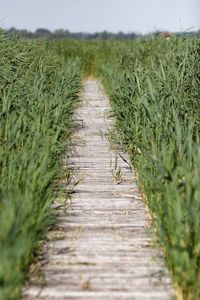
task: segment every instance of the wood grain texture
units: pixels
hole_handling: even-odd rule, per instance
[[[48,243],[48,262],[42,267],[43,280],[39,279],[23,289],[23,300],[37,299],[100,300],[130,300],[137,299],[168,300],[173,298],[173,290],[161,251],[153,245],[155,241],[155,236],[150,226],[150,221],[139,191],[134,174],[129,165],[124,161],[129,159],[126,154],[121,153],[122,157],[114,152],[111,148],[106,134],[114,121],[108,117],[109,109],[109,101],[97,80],[88,80],[84,82],[83,102],[77,113],[77,121],[80,125],[74,137],[75,150],[74,155],[69,162],[73,172],[74,180],[81,180],[76,187],[66,212],[62,203],[58,205],[58,229],[51,233],[52,237]],[[63,184],[64,190],[68,188]],[[63,164],[67,163],[64,158]],[[115,165],[117,156],[117,167]]]

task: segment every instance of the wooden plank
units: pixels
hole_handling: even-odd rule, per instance
[[[68,162],[68,157],[63,159],[63,167],[69,162],[72,169],[74,180],[81,180],[75,188],[71,200],[67,202],[68,209],[65,213],[65,204],[56,199],[55,203],[58,219],[58,228],[49,233],[49,241],[47,247],[48,262],[42,265],[41,271],[44,276],[32,279],[32,284],[28,284],[23,291],[23,300],[40,299],[106,300],[146,300],[167,300],[172,299],[174,294],[171,281],[161,251],[154,245],[156,238],[150,226],[150,219],[138,187],[134,172],[127,161],[129,157],[124,153],[117,154],[111,148],[108,141],[106,132],[111,128],[113,122],[109,116],[109,101],[97,80],[87,80],[84,84],[84,89],[82,105],[77,109],[77,131],[74,137],[75,150],[73,155]],[[59,185],[64,189],[69,190],[64,182]],[[117,168],[115,171],[115,160],[117,156]],[[119,169],[121,176],[116,176]]]

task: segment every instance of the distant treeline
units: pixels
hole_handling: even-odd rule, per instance
[[[8,30],[6,30],[10,33],[17,33],[21,35],[23,37],[33,39],[61,39],[65,38],[72,39],[95,40],[95,39],[106,40],[114,39],[121,40],[133,40],[137,38],[142,37],[143,35],[134,32],[126,33],[125,33],[121,31],[117,33],[113,33],[105,31],[101,32],[92,33],[82,32],[73,33],[68,30],[60,29],[58,29],[54,31],[53,32],[47,29],[43,28],[39,28],[33,32],[29,31],[25,29],[21,30],[20,30],[13,27]],[[200,38],[200,30],[198,31],[188,31],[176,33],[170,33],[171,35],[182,36],[199,36]],[[155,31],[155,32],[144,35],[145,38],[146,37],[153,37],[161,35],[162,37],[162,31]]]

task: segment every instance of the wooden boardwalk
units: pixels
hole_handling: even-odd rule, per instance
[[[112,120],[108,118],[109,102],[98,81],[94,80],[87,80],[84,84],[84,89],[82,105],[77,112],[77,118],[82,125],[74,138],[76,154],[71,158],[70,163],[77,179],[81,179],[80,183],[75,187],[75,192],[72,196],[71,202],[66,214],[64,208],[59,209],[58,219],[60,231],[53,233],[59,237],[48,242],[48,263],[44,264],[42,270],[44,278],[25,288],[23,299],[27,300],[34,299],[58,300],[62,299],[73,300],[164,300],[173,299],[173,292],[169,276],[161,252],[152,245],[155,237],[150,228],[150,221],[136,184],[136,181],[129,165],[120,155],[111,150],[105,134],[112,124]]]

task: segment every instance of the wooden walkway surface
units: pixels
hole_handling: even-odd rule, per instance
[[[83,102],[77,113],[77,119],[82,119],[82,125],[74,138],[75,146],[75,154],[70,163],[74,171],[81,180],[75,188],[75,192],[72,196],[70,206],[65,214],[64,208],[59,209],[58,219],[60,232],[53,232],[58,235],[58,239],[54,239],[48,242],[48,261],[42,268],[44,279],[24,288],[24,300],[36,299],[57,300],[65,299],[70,300],[158,300],[173,299],[173,291],[170,280],[161,252],[152,245],[155,237],[150,228],[150,221],[130,167],[122,158],[111,149],[105,134],[112,125],[112,119],[108,118],[109,102],[98,81],[94,80],[88,80],[84,82]]]

